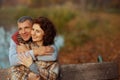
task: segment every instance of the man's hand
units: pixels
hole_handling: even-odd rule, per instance
[[[17,63],[27,66],[25,67],[29,67],[33,62],[32,58],[30,54],[27,55],[23,53],[19,54],[18,55],[18,59],[19,57],[20,62]]]
[[[34,54],[35,56],[39,56],[40,55],[41,56],[46,55],[50,55],[54,52],[54,48],[50,46],[42,46],[38,48],[36,47],[33,48]]]
[[[17,53],[24,53],[28,51],[29,50],[26,45],[21,43],[21,44],[17,46]]]

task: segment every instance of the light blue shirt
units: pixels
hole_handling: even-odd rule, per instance
[[[11,38],[10,43],[9,54],[9,58],[10,64],[11,66],[18,65],[19,65],[18,61],[19,63],[18,54],[16,50],[17,45]],[[54,52],[50,55],[41,56],[37,56],[38,61],[39,60],[46,61],[55,61],[56,60],[58,55],[58,51],[56,47],[54,46],[56,45],[52,45],[50,46],[54,48]],[[34,55],[33,50],[30,50],[24,54],[27,54],[25,55],[30,54],[32,56],[33,60],[35,60],[35,56]]]

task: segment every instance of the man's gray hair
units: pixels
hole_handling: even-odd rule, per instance
[[[29,16],[24,16],[20,17],[17,21],[17,23],[22,23],[27,20],[28,20],[32,23],[33,23],[33,19]]]

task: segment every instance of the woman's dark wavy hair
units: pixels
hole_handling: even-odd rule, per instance
[[[54,39],[56,35],[56,30],[54,25],[48,18],[44,17],[41,17],[34,19],[34,24],[39,24],[42,29],[44,32],[45,33],[43,37],[43,45],[45,46],[49,45],[54,44]]]

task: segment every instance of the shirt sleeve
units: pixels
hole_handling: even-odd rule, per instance
[[[39,75],[39,71],[38,66],[34,63],[32,63],[29,68],[33,73],[34,71],[34,73]]]
[[[37,56],[38,61],[39,60],[46,61],[53,61],[57,60],[58,55],[58,51],[55,45],[52,45],[50,46],[54,48],[54,52],[50,54],[53,54],[51,55],[39,56]]]
[[[14,65],[20,65],[18,63],[19,61],[16,50],[16,44],[11,38],[10,42],[9,55],[9,61],[11,66]]]

